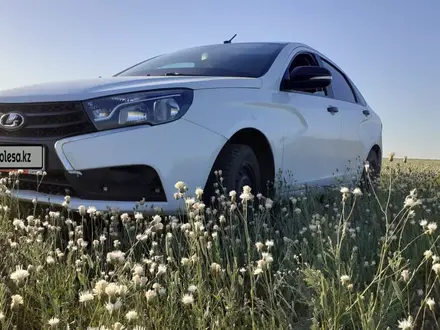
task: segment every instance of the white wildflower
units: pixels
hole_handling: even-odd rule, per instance
[[[408,208],[412,208],[416,206],[421,204],[421,201],[416,199],[415,197],[409,196],[407,198],[406,196],[404,203],[404,207]]]
[[[221,270],[221,266],[218,264],[214,262],[214,263],[211,264],[211,271],[215,274],[219,273]]]
[[[263,252],[262,255],[263,258],[266,263],[269,264],[273,262],[273,258],[271,254],[266,252]]]
[[[18,309],[19,306],[24,304],[24,301],[22,296],[17,294],[11,296],[11,304],[10,306],[12,310],[14,310]]]
[[[437,228],[437,224],[434,222],[432,222],[428,224],[427,227],[426,233],[430,235],[434,233]]]
[[[255,245],[258,251],[261,251],[263,249],[264,245],[262,242],[256,242]]]
[[[138,317],[138,315],[136,311],[132,310],[126,313],[126,318],[129,322],[137,319]]]
[[[435,275],[440,275],[440,263],[436,263],[432,266],[432,270],[437,274]]]
[[[17,218],[13,220],[13,225],[15,228],[15,230],[21,229],[25,229],[26,227],[23,221],[24,220],[17,219]]]
[[[167,266],[163,264],[160,264],[158,267],[157,276],[159,276],[165,274],[167,269]]]
[[[269,198],[267,198],[265,202],[265,205],[266,209],[271,209],[273,206],[273,201]]]
[[[145,296],[147,300],[147,302],[149,302],[157,296],[157,294],[155,290],[149,290],[145,292]]]
[[[426,303],[431,311],[433,311],[433,310],[435,306],[435,300],[432,298],[428,298],[426,301]]]
[[[142,276],[144,275],[144,269],[142,265],[136,265],[133,270],[133,272],[135,275]]]
[[[118,299],[114,302],[116,303],[112,303],[109,301],[106,305],[106,309],[111,313],[118,310],[122,307],[122,302],[120,298],[116,298]]]
[[[355,188],[353,191],[353,195],[357,196],[361,196],[362,194],[362,192],[360,188]]]
[[[115,330],[121,330],[125,329],[122,323],[118,322],[117,322],[113,324],[112,329]]]
[[[46,259],[46,263],[49,265],[53,265],[55,263],[55,259],[51,256],[48,256]]]
[[[125,261],[125,255],[122,251],[118,250],[117,250],[107,253],[107,262],[112,263],[116,263],[123,264]]]
[[[187,192],[186,191],[187,188],[186,185],[183,181],[178,181],[175,185],[175,188],[181,193]]]
[[[94,295],[89,291],[84,291],[86,292],[81,292],[79,295],[79,302],[84,303],[89,302],[87,301],[92,301],[94,299]]]
[[[433,252],[430,250],[426,250],[423,254],[426,259],[428,259],[433,256]]]
[[[93,293],[98,296],[102,296],[105,294],[105,290],[108,284],[108,282],[107,281],[102,279],[103,280],[99,280],[95,285],[94,290],[93,288]]]
[[[58,212],[50,211],[49,213],[49,217],[54,219],[58,219],[60,216],[60,212]]]
[[[80,205],[78,208],[78,211],[81,216],[84,216],[86,213],[86,207],[84,205]]]
[[[182,299],[183,300],[181,300],[184,305],[189,305],[193,303],[194,302],[194,298],[192,294],[185,294]]]
[[[243,191],[241,195],[240,194],[240,199],[241,199],[245,202],[252,200],[253,196],[251,193],[251,187],[247,185],[243,187]]]
[[[340,279],[341,283],[346,286],[347,285],[349,284],[351,279],[350,278],[348,275],[342,275]]]
[[[413,320],[411,316],[406,319],[398,321],[398,328],[404,330],[409,330],[413,329]]]
[[[195,191],[195,194],[200,201],[202,198],[203,193],[203,189],[199,188],[198,187]]]
[[[408,281],[410,277],[410,273],[409,270],[403,270],[401,273],[402,278],[405,282],[409,282]]]
[[[50,327],[56,327],[59,323],[60,321],[61,320],[55,317],[54,317],[50,319],[49,319],[48,323]]]
[[[346,195],[348,195],[350,192],[349,188],[346,187],[342,187],[340,190],[341,194]]]
[[[118,284],[114,283],[109,283],[105,288],[105,293],[110,297],[114,297],[120,294],[120,286]]]
[[[129,217],[128,213],[123,213],[120,217],[122,222],[124,223],[128,223],[130,221],[130,217]]]
[[[181,264],[184,266],[186,266],[190,264],[190,262],[189,258],[183,257],[181,260]]]
[[[10,279],[16,283],[18,285],[19,285],[25,281],[29,275],[29,272],[21,267],[21,266],[16,267],[16,269],[17,270],[10,274]]]
[[[155,214],[152,218],[152,220],[151,224],[153,225],[158,223],[162,221],[162,220],[161,216],[156,214],[156,216]]]

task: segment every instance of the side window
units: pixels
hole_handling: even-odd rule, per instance
[[[301,66],[319,66],[319,65],[316,60],[311,54],[307,53],[300,53],[294,58],[289,67],[288,70],[286,70],[283,81],[283,83],[285,79],[289,79],[289,73],[295,68]],[[312,90],[306,90],[308,91],[301,90],[301,92],[310,93],[315,95],[319,95],[326,96],[328,92],[324,89],[314,89]],[[289,90],[282,82],[281,89],[287,91]]]
[[[356,98],[359,104],[363,106],[365,106],[367,105],[366,101],[361,93],[358,88],[354,85],[353,81],[350,80],[352,86],[356,94]]]
[[[332,81],[331,85],[333,90],[334,98],[336,99],[353,103],[356,103],[356,98],[350,85],[342,73],[336,68],[331,64],[324,59],[321,58],[324,67],[331,71],[332,77]]]

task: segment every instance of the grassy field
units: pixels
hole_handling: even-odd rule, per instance
[[[190,212],[187,223],[178,217],[167,218],[159,215],[147,219],[140,214],[99,213],[88,205],[78,210],[69,210],[67,197],[66,208],[60,212],[48,210],[44,216],[20,214],[16,202],[3,198],[0,210],[0,323],[2,329],[213,329],[422,329],[438,329],[440,258],[437,223],[440,204],[440,162],[432,161],[394,159],[385,161],[381,179],[374,191],[351,190],[338,187],[321,199],[312,192],[300,197],[273,201],[248,191],[216,196],[214,204],[208,207],[199,201],[203,192],[195,187],[186,188],[184,183],[176,183],[176,196]],[[3,191],[18,179],[15,175],[1,181]],[[254,208],[250,207],[252,198],[259,204]]]

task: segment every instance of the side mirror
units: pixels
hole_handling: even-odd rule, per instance
[[[332,76],[331,72],[327,69],[323,67],[313,66],[300,66],[293,69],[290,73],[290,81],[288,81],[288,86],[293,89],[300,90],[319,89],[328,87],[332,81]]]

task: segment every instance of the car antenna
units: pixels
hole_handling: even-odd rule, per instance
[[[224,44],[228,44],[232,42],[232,41],[237,35],[236,33],[232,38],[223,42]]]

